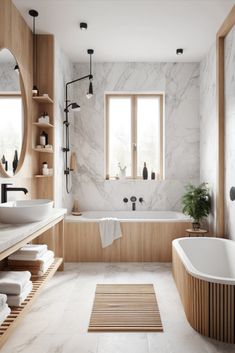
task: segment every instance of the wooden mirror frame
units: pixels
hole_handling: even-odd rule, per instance
[[[21,94],[23,106],[23,110],[24,116],[23,118],[24,122],[24,129],[22,141],[22,145],[21,152],[19,158],[18,167],[17,165],[16,171],[14,175],[9,175],[5,170],[3,167],[1,161],[0,164],[0,177],[12,178],[16,176],[16,175],[20,170],[24,162],[24,161],[26,154],[27,143],[28,135],[28,109],[27,105],[26,92],[20,64],[15,55],[9,48],[0,48],[0,50],[5,49],[9,50],[9,51],[15,59],[15,60],[19,67],[19,77]]]
[[[218,146],[217,153],[217,176],[216,199],[216,226],[215,233],[217,237],[225,237],[225,184],[225,119],[225,79],[224,54],[225,39],[228,34],[235,24],[235,4],[217,33],[216,42],[216,83],[217,91],[216,95],[217,115],[217,142]]]

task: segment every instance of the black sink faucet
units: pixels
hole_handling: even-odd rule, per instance
[[[8,187],[8,185],[12,185],[13,184],[5,183],[7,184],[3,183],[5,184],[1,184],[1,203],[3,203],[7,202],[7,192],[12,191],[23,191],[26,195],[28,192],[28,190],[26,188],[22,187]]]

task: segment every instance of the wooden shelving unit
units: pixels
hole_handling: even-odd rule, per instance
[[[0,327],[0,347],[2,347],[5,342],[8,338],[12,331],[18,324],[25,315],[30,309],[35,300],[42,290],[45,285],[53,276],[64,260],[61,258],[55,258],[54,262],[47,271],[44,276],[32,279],[33,285],[33,289],[23,303],[18,307],[11,307],[12,310],[9,316],[5,320]]]
[[[38,178],[50,178],[54,176],[52,175],[36,175],[33,177]]]
[[[49,149],[43,148],[39,149],[41,148],[34,148],[34,152],[35,151],[42,153],[53,153],[53,149]]]
[[[36,198],[48,198],[54,201],[54,182],[55,172],[53,176],[42,176],[41,173],[42,163],[47,162],[49,168],[54,168],[54,149],[55,144],[54,131],[54,39],[53,35],[45,35],[37,34],[37,73],[36,84],[40,92],[40,96],[31,97],[35,107],[35,113],[32,117],[32,147],[35,162],[33,168],[33,173],[35,177],[36,185]],[[49,149],[41,148],[42,149],[35,148],[39,143],[39,138],[40,134],[44,129],[48,135],[48,144],[52,145],[53,149]],[[47,112],[50,120],[50,124],[42,124],[38,122],[38,118],[45,112]],[[43,97],[43,93],[48,94]]]
[[[54,103],[52,99],[48,96],[49,97],[41,96],[36,96],[32,98],[34,99],[34,100],[39,103],[47,103],[51,104]]]
[[[40,128],[53,128],[54,126],[52,124],[48,123],[42,123],[34,122],[33,125],[35,125],[39,127]]]

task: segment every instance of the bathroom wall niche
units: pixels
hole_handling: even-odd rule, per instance
[[[26,141],[26,103],[24,86],[20,70],[20,66],[11,51],[5,48],[0,49],[0,127],[0,173],[6,177],[12,177],[18,172],[23,162],[25,153]]]

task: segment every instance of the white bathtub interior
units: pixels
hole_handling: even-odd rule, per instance
[[[181,238],[173,241],[173,245],[180,256],[185,266],[190,273],[196,277],[208,281],[220,283],[235,284],[235,241],[226,239],[205,237],[206,238]]]

